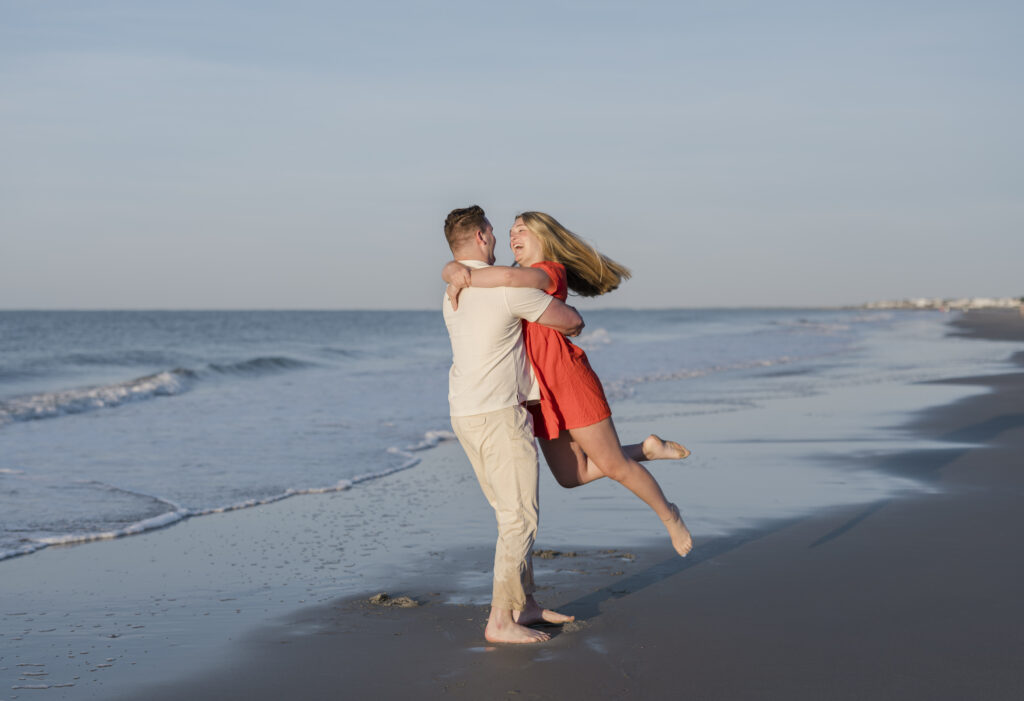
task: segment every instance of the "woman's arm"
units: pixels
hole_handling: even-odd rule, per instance
[[[470,286],[483,288],[506,287],[530,287],[543,290],[551,286],[551,279],[546,272],[538,268],[526,267],[491,266],[484,268],[470,268],[452,260],[445,267],[442,272],[443,280],[457,289]]]
[[[506,287],[531,287],[545,291],[551,284],[551,279],[547,273],[541,269],[529,267],[490,266],[485,268],[470,268],[456,261],[450,261],[444,268],[441,275],[448,284],[446,292],[454,311],[458,309],[458,298],[462,289],[472,286],[483,288]]]
[[[470,273],[472,269],[454,260],[446,264],[442,270],[442,277],[445,282],[458,289],[470,286]]]

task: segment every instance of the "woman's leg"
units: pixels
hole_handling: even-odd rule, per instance
[[[541,449],[552,473],[559,485],[566,488],[573,488],[590,482],[605,476],[572,439],[568,431],[563,431],[557,439],[539,439]]]
[[[577,456],[580,449],[589,459],[583,472],[577,468],[577,474],[582,478],[591,475],[590,463],[600,472],[620,483],[649,505],[662,520],[668,530],[674,546],[678,553],[685,556],[692,547],[692,539],[675,506],[667,501],[659,485],[650,473],[634,459],[627,456],[619,442],[612,420],[608,418],[590,426],[569,430],[571,438],[567,449]],[[563,448],[560,458],[566,458]],[[565,433],[557,441],[563,441]]]
[[[605,476],[599,466],[589,457],[572,437],[568,431],[564,431],[557,439],[539,439],[540,446],[551,471],[560,485],[567,488],[571,488],[585,484]],[[665,441],[652,433],[643,443],[621,446],[621,451],[628,458],[636,462],[665,459],[684,459],[690,455],[690,451],[675,441]]]
[[[623,453],[629,458],[638,462],[668,459],[673,460],[685,459],[692,453],[682,445],[674,441],[665,441],[655,434],[651,434],[641,443],[621,446]]]

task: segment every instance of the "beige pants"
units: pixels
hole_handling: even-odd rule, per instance
[[[498,528],[498,538],[495,552],[492,606],[500,609],[524,610],[527,595],[534,592],[532,552],[538,525],[538,457],[530,415],[524,407],[518,405],[486,414],[452,418],[452,426],[471,463],[486,498],[495,511]]]

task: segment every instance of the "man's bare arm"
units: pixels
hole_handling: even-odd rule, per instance
[[[537,319],[536,323],[549,327],[567,336],[576,336],[580,334],[585,324],[579,313],[572,307],[554,297],[541,316]]]

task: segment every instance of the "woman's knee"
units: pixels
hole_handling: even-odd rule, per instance
[[[631,474],[634,463],[623,455],[621,458],[606,459],[603,463],[594,461],[604,475],[617,482],[623,482]]]

